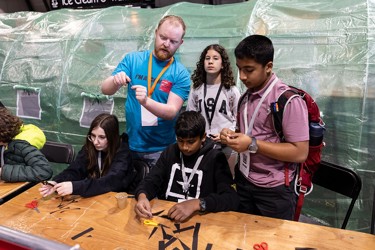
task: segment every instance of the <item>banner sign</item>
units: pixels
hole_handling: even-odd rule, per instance
[[[123,5],[148,6],[153,6],[154,4],[154,0],[52,0],[50,1],[51,5],[52,10],[53,9],[70,8],[103,8],[118,5]]]

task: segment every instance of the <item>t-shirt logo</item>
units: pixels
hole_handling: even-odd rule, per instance
[[[162,80],[160,86],[160,88],[159,89],[164,92],[169,93],[172,87],[172,82],[171,82],[167,80]]]

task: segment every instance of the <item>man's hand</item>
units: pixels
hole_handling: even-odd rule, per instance
[[[134,208],[135,211],[138,216],[142,218],[152,218],[151,206],[149,201],[144,193],[140,193],[142,194],[139,194],[137,203]]]
[[[141,105],[144,105],[146,102],[148,97],[147,95],[147,91],[146,87],[139,85],[134,85],[130,87],[135,91],[135,94],[136,98]]]
[[[175,204],[168,212],[168,217],[178,222],[182,222],[186,220],[195,212],[200,210],[199,199],[193,199],[191,200],[187,200],[180,203]]]
[[[125,74],[125,72],[120,71],[122,72],[120,72],[115,75],[114,74],[113,81],[114,85],[116,85],[118,89],[123,86],[128,86],[126,85],[130,82],[130,78]]]

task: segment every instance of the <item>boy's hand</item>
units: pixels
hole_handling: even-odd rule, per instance
[[[186,220],[195,212],[200,210],[199,199],[193,199],[191,200],[187,200],[176,204],[172,207],[170,209],[168,212],[168,217],[178,222],[182,222]]]
[[[219,135],[220,137],[221,143],[225,144],[229,144],[228,143],[227,139],[234,139],[236,133],[232,130],[228,128],[223,128],[220,133]]]
[[[251,142],[251,138],[248,135],[240,133],[236,133],[231,130],[227,129],[223,129],[220,134],[220,138],[222,143],[226,144],[234,150],[239,153],[246,151]]]
[[[134,208],[135,211],[138,216],[142,218],[152,218],[151,206],[150,203],[145,194],[141,193],[138,197],[138,201]]]

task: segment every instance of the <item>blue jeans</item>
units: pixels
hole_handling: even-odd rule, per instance
[[[149,170],[150,169],[157,164],[156,163],[160,156],[162,152],[163,151],[151,152],[141,152],[133,151],[131,150],[132,159],[135,160],[139,160],[144,162],[149,166]]]

